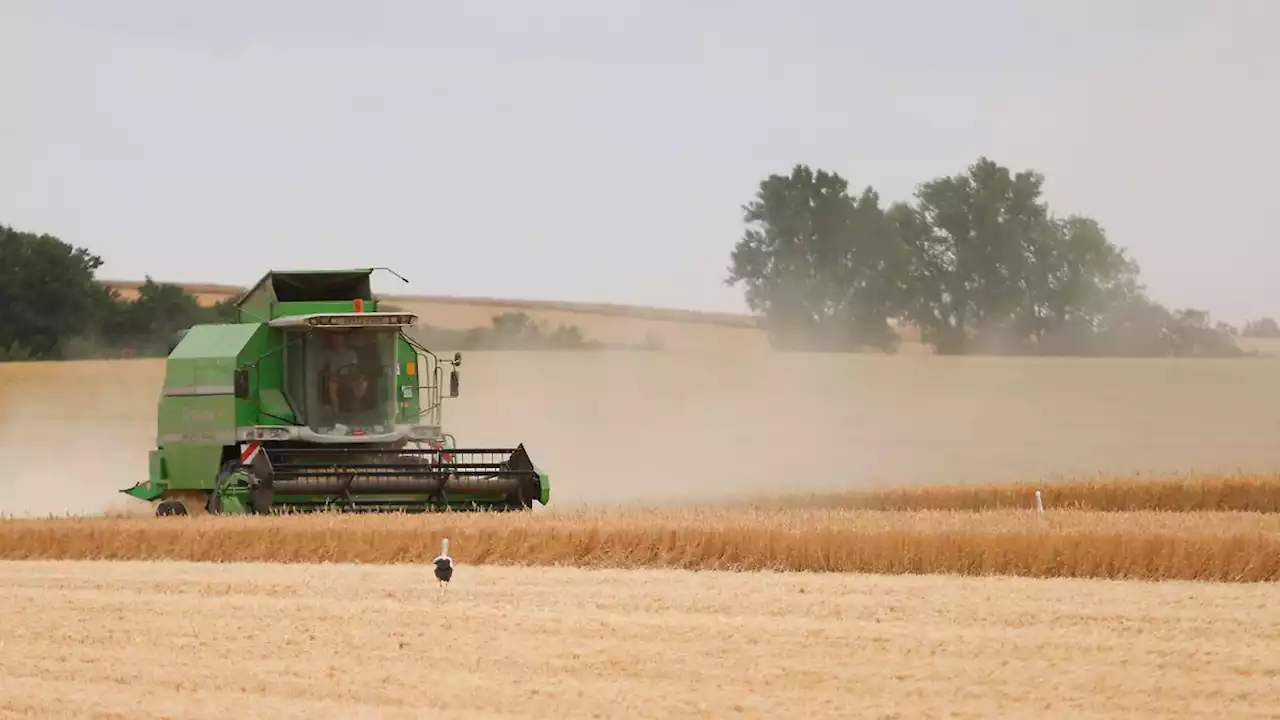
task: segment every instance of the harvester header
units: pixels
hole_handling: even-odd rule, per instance
[[[417,322],[417,314],[380,306],[368,280],[374,269],[332,271],[268,271],[238,302],[235,323],[197,325],[182,332],[169,354],[158,407],[157,447],[150,452],[150,478],[122,492],[157,504],[157,515],[181,515],[197,509],[213,513],[266,513],[284,510],[389,510],[478,509],[521,510],[549,502],[549,477],[532,464],[522,444],[512,448],[461,448],[442,425],[442,401],[459,396],[460,352],[446,362],[403,332]],[[448,395],[443,392],[443,365],[450,365]]]

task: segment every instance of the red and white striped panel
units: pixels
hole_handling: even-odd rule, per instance
[[[241,443],[240,463],[243,465],[248,465],[254,460],[261,449],[260,443],[255,442]]]

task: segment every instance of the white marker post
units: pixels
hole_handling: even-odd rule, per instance
[[[1035,500],[1037,512],[1040,514],[1044,514],[1044,508],[1042,498],[1042,494],[1040,490],[1036,490],[1035,493]]]

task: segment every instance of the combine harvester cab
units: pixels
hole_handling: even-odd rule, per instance
[[[373,270],[269,272],[238,302],[237,323],[196,325],[179,336],[168,357],[158,411],[157,447],[150,452],[150,479],[121,492],[156,504],[156,515],[184,515],[199,508],[214,514],[257,514],[328,509],[349,511],[526,510],[549,501],[549,479],[532,463],[522,444],[514,448],[459,448],[442,426],[442,360],[403,332],[418,321],[413,313],[380,310],[368,280]],[[449,398],[458,397],[459,352],[449,363]]]

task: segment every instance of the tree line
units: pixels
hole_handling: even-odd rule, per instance
[[[179,331],[198,324],[235,322],[235,297],[205,306],[179,285],[157,282],[148,276],[139,288],[137,298],[124,299],[118,291],[95,278],[103,260],[85,248],[74,246],[54,236],[20,231],[0,224],[0,361],[81,359],[129,356],[152,357],[166,356]],[[548,329],[521,312],[496,315],[489,326],[452,331],[421,324],[413,332],[430,347],[448,346],[450,350],[545,349],[591,349],[607,346],[585,339],[578,327],[567,324]]]
[[[1080,356],[1235,356],[1243,354],[1234,339],[1241,331],[1197,309],[1169,309],[1147,296],[1137,262],[1109,239],[1100,223],[1084,214],[1055,214],[1043,199],[1044,176],[1032,170],[1015,172],[983,156],[959,174],[934,178],[918,186],[911,200],[886,203],[871,185],[856,193],[839,173],[795,164],[789,175],[769,174],[742,212],[747,228],[731,252],[726,284],[743,288],[747,306],[759,317],[775,348],[811,351],[897,351],[902,328],[912,328],[938,354],[1020,354]],[[1280,335],[1276,322],[1266,319],[1247,324],[1243,333]]]
[[[104,261],[84,247],[75,247],[52,235],[18,231],[0,224],[0,360],[35,360],[104,357],[124,354],[149,355],[164,354],[174,333],[199,322],[228,322],[235,317],[232,300],[205,307],[179,286],[157,283],[147,277],[136,299],[124,300],[116,290],[97,280],[96,273]]]
[[[758,316],[773,345],[783,350],[893,352],[900,346],[902,329],[918,330],[921,340],[940,354],[1009,354],[1111,356],[1239,356],[1236,335],[1280,338],[1280,325],[1270,318],[1251,321],[1239,330],[1197,309],[1170,309],[1151,299],[1140,281],[1138,263],[1109,239],[1099,222],[1083,214],[1058,215],[1043,201],[1044,176],[1032,170],[1015,172],[983,157],[956,175],[939,177],[918,186],[911,200],[886,204],[872,185],[855,193],[838,173],[796,164],[788,175],[769,174],[743,211],[747,229],[731,251],[727,284],[743,286],[747,307]],[[206,307],[180,286],[145,280],[136,299],[127,300],[94,277],[102,258],[51,235],[21,232],[0,224],[0,360],[164,355],[176,331],[201,323],[234,320],[234,298]],[[521,312],[494,316],[491,326],[452,331],[420,324],[416,334],[430,346],[466,349],[588,349],[608,346],[585,339],[577,326],[543,327]],[[660,344],[648,338],[639,348],[656,349]]]

